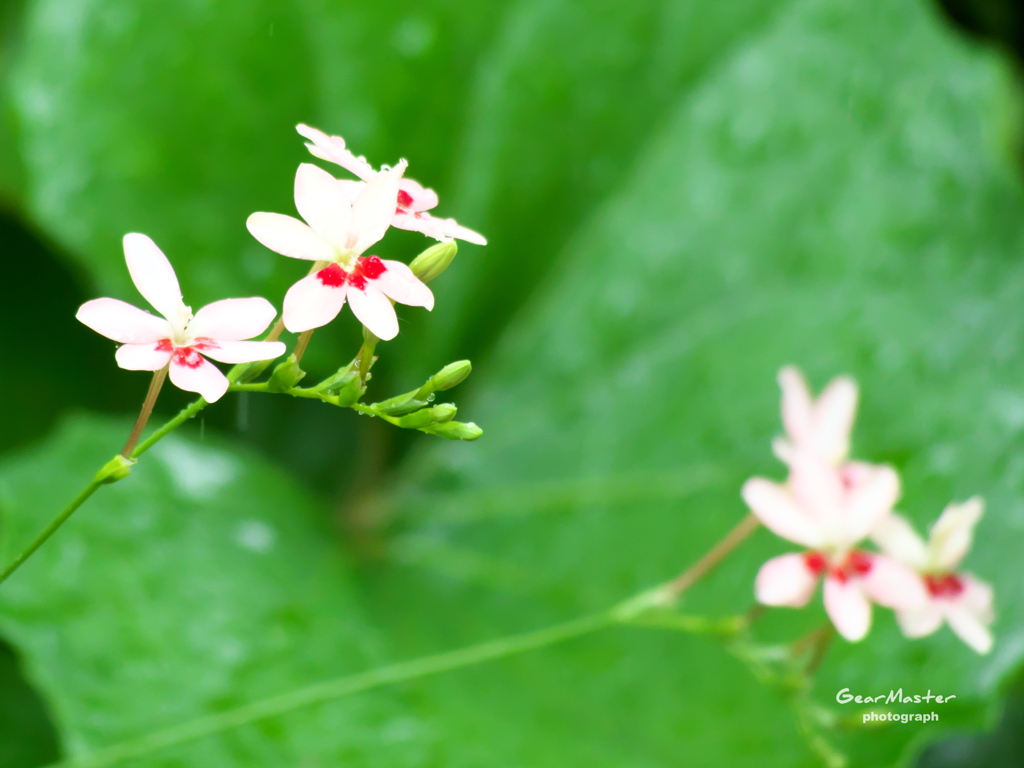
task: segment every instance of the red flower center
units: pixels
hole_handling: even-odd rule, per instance
[[[365,290],[367,279],[373,280],[378,278],[388,269],[377,256],[359,257],[352,271],[346,272],[339,264],[332,264],[317,273],[317,277],[324,286],[332,288],[339,288],[348,284],[360,290]]]
[[[832,563],[826,554],[816,551],[805,552],[804,557],[805,566],[816,576],[821,576],[827,572],[830,577],[844,583],[851,578],[863,576],[870,572],[873,565],[871,557],[868,553],[858,550],[851,550],[844,559],[837,563]]]
[[[206,337],[201,337],[194,340],[190,346],[176,346],[171,339],[165,339],[158,342],[156,346],[157,351],[173,353],[171,361],[173,364],[194,369],[200,367],[205,361],[200,351],[211,349],[216,349],[218,346],[214,340]]]
[[[406,212],[402,209],[407,209],[411,207],[414,201],[412,196],[404,190],[399,189],[397,200],[398,208],[398,213]]]
[[[932,574],[924,574],[923,579],[926,587],[929,593],[934,597],[954,597],[960,594],[964,591],[965,587],[963,580],[953,573],[936,573]]]

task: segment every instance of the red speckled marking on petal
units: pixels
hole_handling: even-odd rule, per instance
[[[830,572],[831,576],[841,583],[845,583],[851,578],[864,576],[872,570],[873,564],[872,558],[870,554],[859,550],[852,550],[841,564],[833,567]]]
[[[399,189],[397,201],[400,213],[402,208],[409,209],[413,203],[413,198],[407,191]]]
[[[205,359],[197,350],[191,347],[176,347],[173,356],[172,360],[174,364],[194,369],[199,367],[204,363]]]
[[[192,346],[193,348],[201,351],[211,349],[219,349],[219,346],[214,339],[207,337],[199,337],[194,340]]]
[[[963,581],[955,573],[938,573],[934,574],[926,574],[923,578],[929,593],[934,597],[954,597],[962,593],[965,588]]]
[[[337,264],[332,264],[317,273],[317,277],[325,287],[336,288],[341,287],[345,284],[348,274]]]
[[[388,270],[381,260],[376,256],[372,255],[367,257],[363,257],[358,260],[355,270],[355,272],[368,279],[377,279],[381,275]]]
[[[218,346],[215,341],[209,338],[198,338],[193,346],[180,347],[175,345],[171,339],[164,339],[157,342],[155,349],[161,352],[172,352],[171,362],[176,365],[192,368],[197,368],[202,365],[205,359],[198,350],[203,349],[217,348]]]
[[[858,575],[865,575],[871,571],[873,564],[872,558],[868,553],[858,550],[854,550],[849,553],[847,561],[847,566],[849,570]]]
[[[805,564],[808,568],[815,576],[819,576],[827,570],[828,564],[827,558],[821,553],[816,551],[810,551],[803,554]]]

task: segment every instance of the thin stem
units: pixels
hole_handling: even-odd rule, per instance
[[[365,383],[368,374],[373,361],[374,353],[379,339],[364,326],[363,331],[363,336],[364,340],[357,356],[359,363],[359,375],[361,383]]]
[[[61,526],[103,483],[99,480],[94,478],[72,501],[33,541],[6,566],[0,572],[0,583],[2,583],[11,575],[44,543],[58,530]]]
[[[314,331],[314,328],[301,333],[298,339],[293,352],[296,363],[300,362],[305,352]]]
[[[835,634],[832,624],[828,623],[817,631],[817,635],[813,646],[811,658],[805,670],[805,675],[809,678],[813,676],[823,661],[826,653]]]
[[[143,430],[151,415],[160,391],[168,375],[169,365],[154,373],[148,391],[139,415],[126,443],[121,452],[122,457],[130,458]]]
[[[209,404],[205,399],[199,398],[184,408],[173,418],[164,424],[144,441],[135,448],[130,458],[136,459],[148,450],[160,440],[187,420],[192,418]]]
[[[306,706],[351,695],[378,687],[432,675],[514,655],[547,646],[590,633],[616,623],[613,611],[607,611],[536,631],[486,642],[456,650],[387,666],[313,685],[179,725],[101,750],[81,759],[56,763],[47,768],[98,768],[137,758],[165,748],[178,745],[267,718],[287,713]]]
[[[283,314],[277,320],[271,330],[263,340],[266,341],[277,341],[285,327],[284,325]]]
[[[760,526],[759,520],[750,513],[717,544],[697,561],[696,563],[667,585],[667,590],[675,596],[680,595],[714,568],[755,530]]]

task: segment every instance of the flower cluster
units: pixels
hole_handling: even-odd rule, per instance
[[[932,527],[927,544],[893,509],[900,496],[900,478],[893,468],[849,459],[850,439],[858,398],[857,384],[843,376],[832,381],[815,401],[801,373],[793,368],[784,368],[779,377],[782,394],[782,416],[786,437],[774,440],[773,451],[790,469],[785,484],[754,477],[743,486],[742,497],[759,520],[776,535],[807,548],[805,552],[775,556],[761,567],[754,587],[758,602],[773,606],[803,607],[808,604],[822,578],[825,609],[840,635],[853,642],[864,638],[871,625],[871,603],[894,609],[901,629],[907,637],[921,637],[935,632],[945,620],[961,639],[979,653],[987,653],[992,646],[993,594],[990,585],[956,569],[971,546],[973,530],[983,511],[980,499],[949,505]],[[870,538],[882,552],[864,550],[861,542]]]
[[[406,161],[376,171],[366,160],[346,150],[344,140],[301,124],[296,130],[313,142],[306,145],[314,156],[333,162],[354,173],[359,180],[339,180],[315,165],[302,163],[296,173],[294,187],[295,206],[302,220],[278,213],[253,213],[246,222],[249,230],[260,243],[282,255],[314,262],[311,272],[292,286],[285,296],[280,324],[263,341],[248,341],[266,330],[278,312],[263,298],[226,299],[209,305],[194,313],[184,304],[177,277],[165,255],[148,236],[134,233],[123,238],[128,269],[138,290],[162,318],[113,298],[90,300],[79,309],[76,318],[94,330],[120,344],[115,356],[118,366],[130,370],[168,371],[171,382],[182,389],[198,393],[211,404],[224,395],[230,380],[209,359],[232,364],[270,361],[285,354],[286,345],[276,340],[282,326],[295,333],[308,332],[335,319],[346,302],[366,329],[379,339],[394,339],[399,329],[393,302],[432,309],[435,297],[425,283],[448,264],[425,264],[420,277],[405,263],[365,254],[392,226],[418,231],[446,243],[458,238],[485,245],[485,238],[450,219],[438,219],[425,212],[438,205],[437,194],[405,176]]]

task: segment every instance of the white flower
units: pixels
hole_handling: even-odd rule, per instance
[[[837,466],[847,459],[850,446],[850,436],[857,408],[858,390],[856,383],[848,377],[838,377],[828,384],[816,401],[812,397],[804,377],[798,369],[792,366],[781,369],[778,379],[782,392],[782,418],[787,437],[773,440],[773,450],[782,461],[791,464],[798,456],[806,456]]]
[[[905,635],[913,639],[935,633],[945,621],[962,640],[978,653],[988,653],[994,641],[989,627],[994,620],[992,587],[988,583],[956,570],[971,547],[974,528],[983,513],[983,501],[977,497],[960,504],[950,504],[931,528],[927,544],[904,518],[893,515],[874,530],[872,538],[887,555],[904,563],[918,572],[927,592],[927,604],[917,610],[897,610],[897,619]]]
[[[76,315],[77,319],[99,333],[122,344],[114,357],[122,369],[158,371],[169,365],[169,379],[180,389],[201,394],[209,402],[216,402],[226,391],[229,384],[223,373],[205,358],[228,363],[243,363],[273,359],[283,354],[286,348],[282,342],[245,341],[264,331],[277,314],[272,305],[262,297],[220,300],[204,307],[193,316],[190,308],[184,305],[175,272],[164,254],[148,236],[133,233],[124,236],[124,249],[129,272],[139,292],[163,317],[159,317],[114,298],[101,298],[84,303]]]
[[[419,232],[438,240],[459,239],[485,246],[487,242],[482,235],[457,223],[454,219],[437,218],[426,212],[438,206],[439,199],[435,192],[410,179],[403,178],[400,182],[396,200],[396,208],[391,224],[397,228]],[[377,173],[364,157],[357,157],[347,148],[344,139],[339,136],[330,136],[319,130],[300,123],[296,130],[311,142],[305,145],[314,156],[341,166],[363,181],[370,181]]]
[[[247,219],[247,227],[254,237],[271,250],[289,257],[327,263],[323,268],[295,283],[286,294],[283,309],[284,324],[291,332],[301,332],[325,325],[336,317],[347,300],[357,318],[378,337],[385,340],[393,339],[399,331],[397,317],[391,301],[433,309],[434,296],[404,263],[361,255],[383,237],[391,222],[399,180],[406,166],[403,160],[397,167],[377,174],[367,184],[339,180],[314,165],[302,164],[297,171],[294,190],[296,206],[305,223],[292,217],[274,213],[254,213]]]
[[[850,641],[861,640],[868,632],[871,621],[871,601],[887,607],[907,610],[920,608],[928,600],[921,581],[913,571],[893,559],[859,549],[855,546],[889,515],[899,495],[899,478],[892,468],[851,462],[839,468],[805,457],[794,463],[788,483],[783,485],[760,478],[749,479],[741,491],[745,502],[766,527],[778,535],[810,549],[802,553],[784,555],[767,560],[756,577],[755,592],[759,603],[776,606],[803,607],[811,600],[820,578],[824,576],[824,605],[838,632]]]

